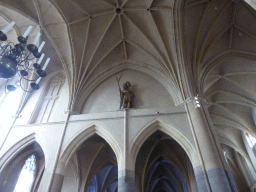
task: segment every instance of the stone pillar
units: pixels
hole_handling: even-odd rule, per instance
[[[62,166],[64,163],[59,162],[57,166],[56,171],[53,176],[52,182],[50,188],[49,192],[61,192],[64,179],[64,174],[65,170],[63,166]]]
[[[50,191],[51,192],[61,192],[62,186],[64,179],[64,175],[63,175],[56,173],[55,173],[53,177],[53,180],[52,185]]]
[[[228,172],[228,166],[225,160],[223,152],[219,142],[208,111],[205,105],[204,101],[198,98],[199,103],[196,105],[195,99],[189,100],[186,104],[187,111],[189,119],[191,123],[191,127],[194,137],[195,143],[197,147],[201,162],[201,166],[194,168],[198,188],[200,192],[239,192],[234,184],[233,179]]]
[[[130,170],[120,170],[122,171],[118,171],[118,192],[135,192],[135,172]]]
[[[128,126],[129,128],[128,121],[128,111],[126,108],[124,111],[124,127],[123,132],[124,130],[123,147],[123,157],[118,163],[118,192],[135,192],[135,159],[133,159],[129,153],[128,146],[129,137],[129,133]]]

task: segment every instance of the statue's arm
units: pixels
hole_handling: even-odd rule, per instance
[[[124,94],[121,90],[120,88],[120,96],[122,100],[124,96]]]

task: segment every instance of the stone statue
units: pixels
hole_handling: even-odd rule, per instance
[[[120,102],[120,108],[124,109],[127,108],[132,108],[133,106],[133,100],[135,96],[135,94],[133,93],[131,85],[129,81],[127,81],[127,82],[123,84],[123,89],[122,91],[119,87],[121,101]]]

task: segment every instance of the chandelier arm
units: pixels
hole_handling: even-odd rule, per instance
[[[19,57],[21,58],[19,62],[18,61],[17,65],[24,68],[22,69],[27,71],[28,70],[29,70],[30,65],[29,67],[29,61],[32,61],[34,58],[29,59],[29,57],[31,53],[28,52],[28,54],[26,57],[26,53],[24,53]],[[18,70],[20,71],[19,68]],[[25,64],[22,64],[23,63]]]
[[[23,91],[28,92],[32,92],[34,90],[29,91],[25,90],[22,86],[21,80],[23,79],[21,77],[20,82],[20,86]]]
[[[26,77],[22,77],[21,79],[25,79],[27,81],[36,81],[37,79],[30,80],[25,78]]]
[[[25,90],[22,86],[20,86],[23,91],[26,92],[32,92],[34,90],[29,91]]]

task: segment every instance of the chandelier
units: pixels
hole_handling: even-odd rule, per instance
[[[5,92],[12,91],[16,89],[15,84],[19,78],[20,86],[24,91],[28,92],[28,89],[22,86],[22,82],[26,82],[30,83],[31,90],[39,90],[39,82],[42,78],[46,76],[45,70],[48,64],[49,64],[50,58],[47,59],[43,67],[40,65],[43,59],[45,54],[40,53],[42,49],[45,44],[44,40],[39,47],[36,46],[38,42],[39,38],[41,34],[39,32],[35,38],[33,44],[27,44],[27,42],[32,26],[29,26],[23,35],[18,37],[18,42],[20,43],[14,44],[13,42],[3,43],[0,47],[0,78],[7,79],[5,88]],[[0,31],[0,41],[6,41],[7,37],[6,35],[8,31],[12,28],[15,23],[13,20],[7,27]],[[39,78],[33,79],[27,79],[32,76],[35,70]],[[34,63],[32,68],[32,62],[34,59],[38,59],[37,63]]]

